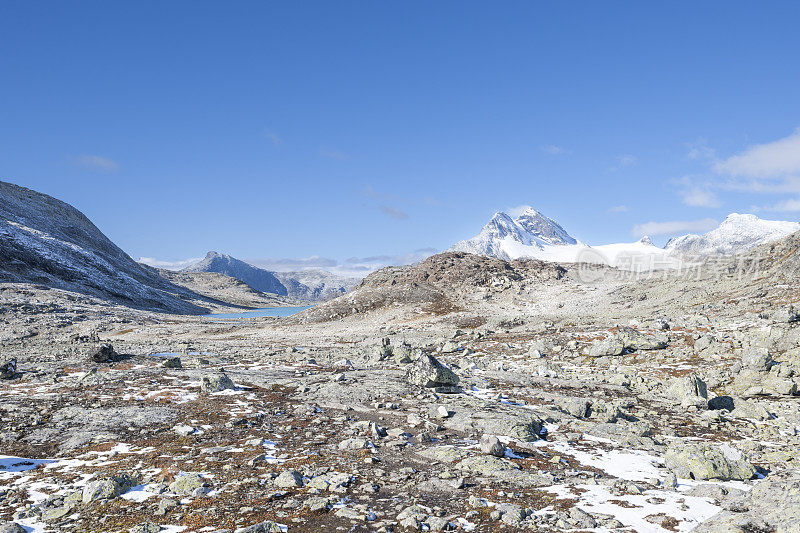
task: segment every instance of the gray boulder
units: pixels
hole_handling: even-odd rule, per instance
[[[739,532],[755,532],[796,533],[800,532],[800,474],[797,470],[784,473],[771,475],[754,486],[752,490],[737,497],[731,502],[724,505],[727,510],[718,513],[702,524],[695,531],[700,533]]]
[[[423,354],[409,366],[406,375],[406,379],[411,383],[418,386],[430,388],[439,387],[450,387],[458,385],[460,379],[455,373],[432,356],[427,354]]]
[[[6,522],[1,524],[0,525],[0,533],[26,533],[27,530],[20,525],[14,522]]]
[[[279,533],[282,531],[280,527],[277,523],[268,520],[257,524],[246,527],[241,528],[237,528],[234,533]]]
[[[117,360],[119,357],[111,344],[103,344],[91,350],[89,356],[94,363],[109,363]]]
[[[483,435],[480,440],[480,448],[483,454],[504,458],[506,449],[496,436],[487,435]]]
[[[117,475],[102,479],[90,481],[83,489],[82,498],[83,503],[87,503],[98,500],[105,500],[112,499],[126,492],[132,487],[136,485],[135,479],[128,475],[127,474]]]
[[[668,390],[669,395],[675,400],[685,407],[692,405],[700,407],[706,407],[708,402],[707,397],[707,388],[706,383],[694,374],[676,378],[672,383]]]
[[[588,355],[592,357],[615,356],[622,355],[625,350],[625,345],[621,340],[615,337],[611,337],[606,339],[595,341],[591,344]]]
[[[755,467],[745,459],[741,452],[727,444],[716,447],[706,444],[695,444],[679,443],[669,447],[665,454],[665,466],[679,477],[687,479],[702,480],[709,480],[714,479],[723,481],[734,480],[749,480],[755,475],[756,471]]]
[[[228,389],[235,389],[235,386],[232,380],[223,372],[219,372],[219,373],[203,376],[201,380],[201,391],[210,393],[219,392]]]

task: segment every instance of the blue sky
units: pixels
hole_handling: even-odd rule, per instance
[[[797,220],[800,212],[800,42],[797,38],[798,2],[501,2],[79,2],[0,2],[0,178],[56,196],[79,208],[130,255],[174,262],[203,255],[209,248],[270,263],[339,265],[402,262],[476,234],[493,212],[528,203],[561,223],[572,235],[591,244],[632,241],[645,231],[663,243],[669,235],[704,230],[730,212],[756,212],[764,218]]]

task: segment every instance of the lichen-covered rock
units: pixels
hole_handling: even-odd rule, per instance
[[[665,455],[665,466],[679,477],[687,479],[702,480],[749,480],[755,475],[756,471],[755,467],[745,459],[740,451],[727,444],[716,447],[706,444],[695,444],[679,443],[667,448]]]
[[[99,363],[107,363],[112,362],[118,359],[118,355],[111,344],[103,344],[91,350],[89,355],[92,361]]]
[[[144,522],[133,527],[128,530],[129,533],[159,533],[161,530],[161,526],[152,522]]]
[[[234,533],[279,533],[282,531],[279,525],[275,522],[267,520],[263,522],[253,525],[236,529]]]
[[[223,372],[219,372],[219,373],[203,376],[201,380],[201,391],[211,393],[216,392],[220,392],[227,389],[235,389],[235,386],[232,380]]]
[[[475,474],[484,475],[492,475],[493,473],[511,470],[517,470],[521,467],[509,460],[500,458],[490,455],[479,455],[464,459],[457,464],[458,468]]]
[[[281,488],[295,488],[303,486],[303,476],[299,472],[291,470],[286,470],[279,475],[274,481],[274,485]]]
[[[669,395],[675,400],[685,407],[692,405],[700,407],[706,407],[708,402],[707,397],[707,388],[706,383],[695,374],[684,376],[674,379],[668,390]]]
[[[626,349],[635,350],[651,350],[662,349],[666,347],[668,343],[667,336],[662,334],[652,335],[648,335],[626,326],[622,326],[616,336],[622,342]]]
[[[105,500],[114,498],[126,492],[132,487],[136,485],[135,479],[128,475],[127,474],[117,475],[102,479],[90,481],[83,489],[82,498],[83,503],[87,503],[98,500]]]
[[[170,491],[178,494],[197,495],[208,492],[209,485],[203,477],[199,473],[191,472],[181,474],[167,487]]]
[[[702,524],[695,530],[699,533],[737,532],[750,531],[754,532],[766,531],[780,533],[800,533],[800,475],[796,470],[780,474],[771,475],[754,486],[752,490],[744,493],[725,505],[727,509],[717,514]]]
[[[592,357],[615,356],[622,355],[625,349],[624,343],[620,339],[613,337],[596,341],[591,344],[588,355]]]
[[[456,386],[459,382],[459,377],[450,369],[441,363],[434,357],[427,354],[423,354],[409,366],[406,375],[406,379],[411,383],[418,386],[427,388]]]

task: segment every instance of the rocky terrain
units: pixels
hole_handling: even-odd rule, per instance
[[[635,275],[606,267],[503,260],[464,253],[442,253],[414,266],[388,268],[368,276],[353,292],[289,318],[220,319],[137,310],[94,296],[24,283],[0,284],[3,366],[0,370],[0,524],[0,531],[240,532],[289,531],[444,531],[799,532],[800,326],[797,273],[800,236],[794,235],[737,257],[721,259],[687,270]]]

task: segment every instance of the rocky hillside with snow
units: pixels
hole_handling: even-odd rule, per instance
[[[206,310],[181,298],[185,290],[166,281],[155,271],[141,266],[112,242],[84,215],[69,204],[46,195],[10,183],[0,182],[0,282],[31,283],[95,296],[133,307],[180,313],[201,313]]]
[[[732,213],[716,228],[702,235],[689,234],[671,239],[667,242],[665,249],[674,254],[698,255],[702,256],[719,255],[731,255],[747,251],[763,244],[773,242],[800,230],[800,223],[795,222],[763,220],[752,214],[744,214]]]
[[[299,300],[314,301],[323,301],[342,295],[357,284],[358,280],[346,278],[318,270],[313,270],[294,272],[275,272],[260,268],[226,254],[210,251],[202,261],[184,268],[182,272],[214,272],[234,278],[243,282],[252,288],[263,293],[273,294]]]

